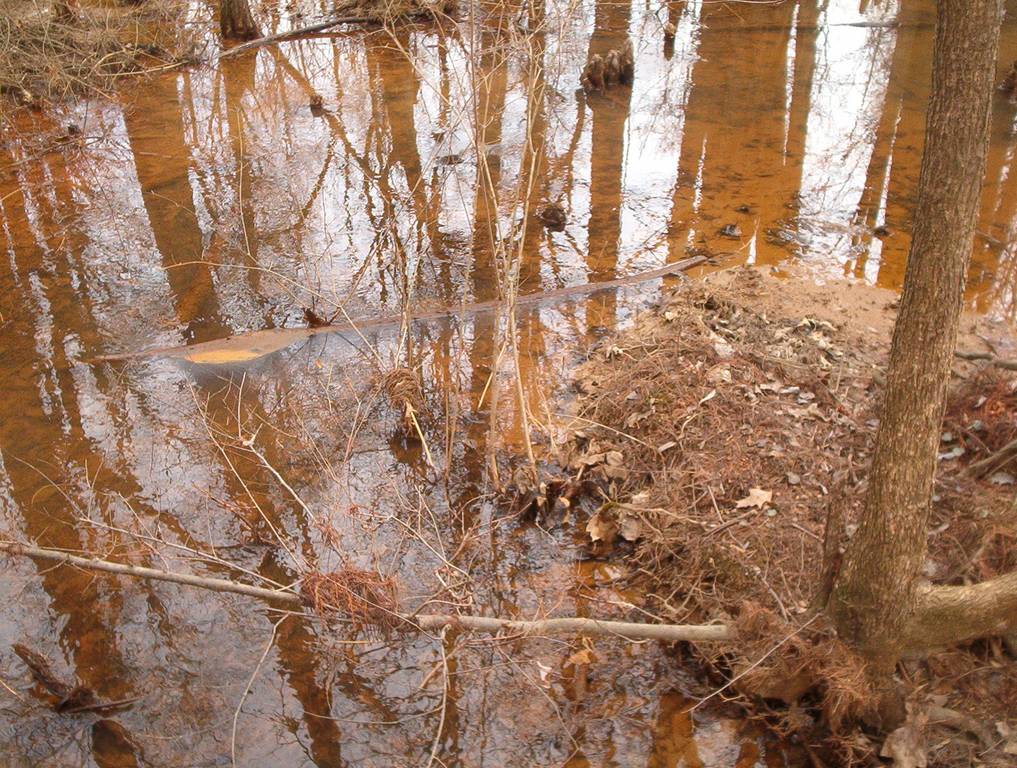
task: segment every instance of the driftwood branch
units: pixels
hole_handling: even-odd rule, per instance
[[[346,16],[320,22],[284,32],[258,38],[225,50],[218,56],[220,60],[233,57],[250,50],[283,41],[328,30],[340,25],[369,23],[378,21],[378,19],[367,16]]]
[[[733,631],[726,625],[676,625],[623,622],[577,617],[520,620],[468,615],[414,614],[399,616],[403,620],[398,626],[408,631],[415,629],[430,630],[452,627],[493,634],[505,633],[535,636],[554,634],[617,637],[634,640],[689,641],[720,641],[733,639]],[[221,579],[167,571],[75,555],[65,552],[18,543],[0,541],[0,550],[15,556],[40,559],[93,571],[99,571],[149,580],[171,582],[213,591],[239,594],[282,603],[299,608],[307,608],[304,599],[292,589],[273,590]]]

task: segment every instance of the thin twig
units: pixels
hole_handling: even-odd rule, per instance
[[[258,674],[267,656],[274,645],[277,632],[280,625],[289,618],[287,614],[274,623],[270,637],[261,656],[246,685],[243,693],[239,701],[233,717],[231,735],[231,759],[233,768],[237,767],[236,752],[236,737],[239,718],[243,705]]]
[[[449,679],[448,658],[445,650],[444,643],[446,636],[447,628],[443,628],[439,638],[439,646],[442,658],[443,682],[442,702],[440,708],[440,714],[438,727],[433,742],[428,761],[425,768],[429,768],[434,762],[440,747],[442,734],[444,730],[445,724],[448,700]]]

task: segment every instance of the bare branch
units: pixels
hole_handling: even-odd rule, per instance
[[[633,640],[690,641],[722,641],[732,639],[735,633],[726,625],[669,625],[612,621],[578,617],[567,617],[536,620],[516,620],[493,617],[437,614],[402,615],[400,627],[407,631],[416,629],[433,630],[451,627],[493,634],[508,633],[530,636],[557,634],[616,637]],[[46,549],[9,541],[0,541],[0,549],[14,556],[36,558],[87,569],[151,580],[171,582],[214,591],[240,594],[261,599],[277,601],[302,608],[306,607],[303,598],[292,589],[273,590],[221,579],[167,571],[80,556],[56,550]]]

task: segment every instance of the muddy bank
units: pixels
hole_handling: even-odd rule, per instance
[[[685,282],[626,331],[606,338],[576,372],[577,401],[568,439],[558,454],[562,472],[531,504],[545,522],[573,521],[587,533],[589,557],[629,564],[633,583],[646,592],[641,609],[669,621],[725,621],[742,629],[740,643],[720,650],[699,649],[698,655],[719,681],[732,677],[747,712],[837,761],[875,757],[883,744],[848,725],[870,699],[859,662],[837,642],[818,610],[830,585],[863,497],[885,361],[897,303],[893,293],[850,283],[819,285],[747,268],[712,274],[700,282]],[[925,574],[933,583],[970,583],[1013,568],[1010,544],[1017,536],[1013,503],[1015,466],[1003,461],[977,473],[978,462],[1008,444],[1017,428],[1017,378],[996,368],[979,368],[958,360],[944,429]],[[904,665],[918,695],[915,706],[975,715],[981,729],[942,723],[931,731],[930,765],[960,765],[977,756],[988,765],[1006,765],[1013,742],[985,743],[987,733],[1005,733],[1017,700],[1017,677],[1011,648],[998,640],[938,654]],[[1003,353],[1014,345],[1005,328],[977,318],[965,320],[961,349]]]

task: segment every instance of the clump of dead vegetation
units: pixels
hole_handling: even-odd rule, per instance
[[[121,76],[156,71],[177,65],[194,57],[193,41],[179,20],[186,4],[178,1],[121,5],[99,4],[71,4],[63,0],[0,0],[0,93],[23,105],[35,107],[83,93],[106,92]]]
[[[838,331],[830,322],[809,316],[772,317],[752,309],[752,294],[765,290],[756,271],[745,271],[735,292],[697,284],[683,285],[671,299],[637,321],[637,327],[604,345],[578,373],[579,419],[561,461],[600,499],[586,524],[592,540],[602,550],[619,540],[632,542],[635,561],[655,580],[654,602],[674,620],[732,619],[748,598],[789,620],[806,611],[822,571],[817,557],[831,500],[850,495],[868,448],[873,410],[872,364],[838,342]]]
[[[530,491],[524,500],[546,517],[575,518],[588,532],[590,557],[624,557],[647,596],[645,610],[672,622],[722,621],[738,626],[738,648],[696,649],[699,660],[783,737],[794,735],[844,764],[874,758],[885,745],[844,726],[865,717],[872,700],[862,662],[837,640],[820,611],[864,496],[866,470],[877,424],[883,348],[877,349],[823,310],[819,296],[805,302],[780,296],[789,286],[747,268],[679,288],[625,332],[606,340],[576,372],[576,417],[558,458],[561,474]],[[1017,387],[1008,377],[976,371],[959,382],[952,395],[937,486],[926,576],[939,583],[967,583],[1013,568],[1014,519],[1009,475],[981,479],[951,446],[969,440],[968,459],[1004,448],[1017,433]],[[970,687],[935,702],[939,714],[952,713],[953,729],[972,735],[956,712],[1017,697],[1017,673],[999,674],[983,700]],[[1006,649],[981,642],[965,654],[997,665]],[[938,681],[932,665],[922,662],[908,668],[918,689]]]
[[[412,434],[419,430],[417,418],[424,408],[424,402],[423,393],[417,376],[412,369],[404,367],[395,367],[383,375],[381,381],[381,387],[392,406],[401,416],[404,427],[408,433]]]
[[[325,573],[309,572],[301,579],[300,592],[305,602],[318,614],[327,618],[338,613],[349,618],[358,629],[369,630],[389,630],[403,622],[398,613],[396,580],[392,577],[386,577],[374,572],[346,566],[338,570]]]

